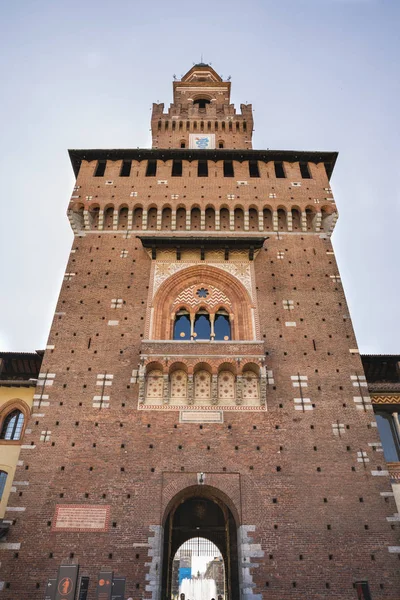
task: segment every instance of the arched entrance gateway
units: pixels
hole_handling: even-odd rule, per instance
[[[165,513],[162,573],[162,600],[171,600],[173,563],[176,552],[184,543],[193,538],[205,538],[217,546],[223,558],[225,570],[225,600],[240,600],[237,529],[239,525],[236,510],[225,495],[210,486],[199,485],[187,488],[177,495],[170,503]]]

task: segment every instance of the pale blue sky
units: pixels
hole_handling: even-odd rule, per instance
[[[0,112],[2,204],[1,245],[0,350],[29,350],[44,348],[73,237],[65,213],[74,182],[67,148],[150,147],[149,126],[152,101],[171,102],[173,74],[183,75],[201,56],[224,76],[232,75],[233,102],[253,102],[255,123],[254,146],[258,148],[340,151],[332,184],[340,214],[333,241],[360,348],[365,353],[400,353],[400,326],[398,317],[399,189],[399,59],[400,3],[396,0],[206,0],[194,2],[164,1],[22,0],[10,3],[0,2],[0,72],[2,85]]]

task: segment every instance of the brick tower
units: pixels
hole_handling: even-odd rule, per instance
[[[224,559],[226,600],[353,599],[396,600],[400,589],[396,511],[362,367],[330,239],[337,217],[329,181],[338,154],[331,152],[252,150],[252,106],[243,104],[239,114],[230,103],[230,86],[209,65],[197,64],[174,87],[173,103],[165,114],[163,104],[153,105],[152,124],[153,149],[69,151],[77,180],[67,212],[75,235],[36,391],[33,412],[26,429],[15,486],[6,515],[12,524],[2,550],[4,600],[42,600],[47,579],[55,576],[59,563],[77,563],[90,578],[88,600],[96,598],[97,573],[102,567],[127,578],[126,595],[138,600],[170,599],[173,559],[182,543],[200,535],[217,545]]]

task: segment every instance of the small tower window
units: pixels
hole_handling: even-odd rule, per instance
[[[210,100],[206,99],[196,99],[193,103],[194,105],[198,105],[198,108],[201,109],[206,109],[206,105],[209,104],[210,104]]]
[[[124,160],[122,163],[120,174],[121,177],[129,177],[131,172],[131,168],[132,162],[131,160]]]
[[[97,163],[96,169],[94,175],[96,177],[103,177],[105,172],[106,166],[106,160],[99,160]]]
[[[20,439],[24,423],[24,415],[20,410],[16,409],[8,414],[4,421],[1,432],[0,438],[6,440],[18,440]]]
[[[300,162],[300,169],[301,175],[303,179],[310,179],[311,177],[311,176],[307,162]]]
[[[285,178],[286,176],[283,165],[283,162],[279,161],[275,161],[274,164],[275,170],[275,174],[276,178]]]
[[[198,177],[208,177],[208,161],[206,160],[199,160],[198,163]]]
[[[247,124],[245,120],[243,123],[243,130],[244,132],[247,131]]]
[[[148,161],[146,171],[146,177],[149,177],[156,176],[157,168],[157,161],[153,159],[149,160]]]
[[[250,177],[260,177],[258,163],[258,161],[254,161],[250,160],[249,163],[249,173]]]
[[[224,173],[224,177],[234,177],[234,173],[233,162],[230,160],[224,160],[223,169]]]
[[[183,140],[180,144],[181,149],[182,148],[186,148],[186,144]]]
[[[218,146],[220,149],[224,148],[224,143],[223,141],[219,141]]]
[[[182,161],[180,160],[174,159],[173,162],[172,169],[172,173],[171,173],[173,177],[181,177],[182,175]]]

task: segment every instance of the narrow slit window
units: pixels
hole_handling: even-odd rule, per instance
[[[96,169],[94,175],[96,177],[103,177],[105,172],[106,166],[106,160],[99,160],[97,163]]]
[[[182,148],[186,148],[186,144],[183,140],[183,142],[181,142],[180,147]]]
[[[258,161],[253,160],[250,160],[249,163],[249,173],[250,177],[260,177],[259,169],[258,165]]]
[[[146,171],[146,177],[149,177],[156,176],[157,168],[157,161],[153,159],[149,160],[148,161]]]
[[[245,120],[243,123],[243,130],[244,132],[247,131],[247,124]]]
[[[220,149],[224,148],[224,142],[222,141],[220,141],[218,145]]]
[[[223,169],[224,173],[224,177],[234,177],[234,173],[233,162],[230,160],[224,160]]]
[[[172,176],[175,177],[181,177],[182,175],[182,161],[180,160],[175,159],[174,161],[173,159],[172,172]]]
[[[274,164],[275,170],[275,174],[276,178],[285,178],[286,176],[284,169],[283,162],[279,161],[275,161]]]
[[[311,174],[307,162],[300,162],[300,169],[301,175],[303,179],[311,179]]]
[[[236,130],[238,133],[240,129],[240,125],[238,121],[236,124]]]
[[[207,160],[199,160],[198,163],[198,177],[208,177],[208,164]]]
[[[120,176],[123,177],[129,177],[131,172],[131,168],[132,162],[131,160],[125,161],[127,160],[124,160],[121,167]]]

